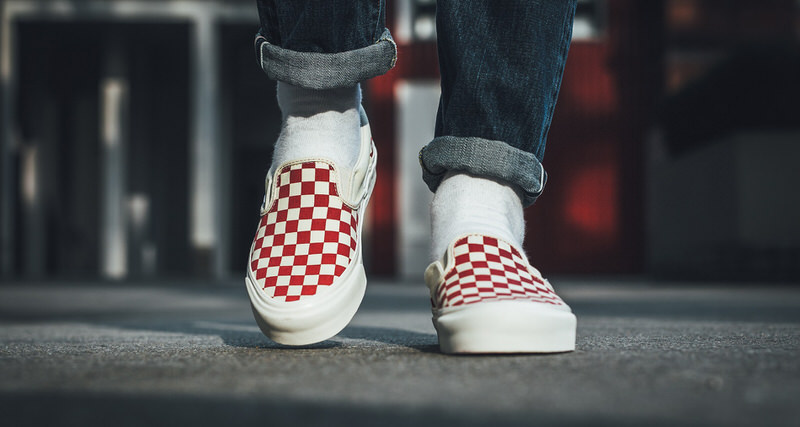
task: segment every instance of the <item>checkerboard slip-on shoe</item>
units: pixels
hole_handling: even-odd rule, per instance
[[[311,158],[284,163],[271,170],[266,181],[266,193],[256,234],[250,252],[246,284],[255,318],[263,333],[276,342],[287,345],[308,345],[328,339],[340,332],[351,320],[362,300],[367,285],[362,260],[361,234],[364,212],[375,181],[377,156],[368,124],[364,121],[361,131],[361,153],[353,171],[343,171],[327,159]]]
[[[430,264],[425,273],[425,280],[431,292],[433,322],[438,334],[441,351],[445,353],[549,353],[573,351],[575,346],[576,318],[571,310],[555,292],[547,280],[542,278],[540,272],[531,266],[521,251],[505,241],[485,235],[471,234],[456,239],[448,248],[443,259]]]

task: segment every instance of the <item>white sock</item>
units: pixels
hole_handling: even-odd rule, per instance
[[[359,85],[351,87],[326,90],[314,90],[291,85],[283,82],[278,82],[277,87],[278,104],[283,115],[282,129],[274,148],[272,164],[276,166],[284,162],[313,157],[329,158],[340,169],[352,170],[357,160],[360,147],[360,115],[361,93]]]
[[[525,226],[522,202],[520,197],[512,187],[494,179],[477,177],[463,172],[448,172],[435,193],[431,206],[432,234],[432,260],[440,260],[449,245],[457,238],[466,234],[476,233],[485,234],[505,240],[521,249],[525,232]]]

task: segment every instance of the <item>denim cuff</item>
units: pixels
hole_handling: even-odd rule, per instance
[[[418,153],[423,173],[423,179],[430,189],[435,192],[447,172],[451,170],[463,171],[474,175],[501,180],[517,188],[522,195],[522,202],[525,207],[532,205],[543,190],[547,176],[540,161],[532,154],[509,145],[505,142],[474,137],[441,136],[434,139]]]
[[[353,86],[364,80],[384,74],[395,65],[397,57],[397,47],[387,28],[374,44],[354,50],[337,53],[302,52],[285,49],[270,43],[260,34],[256,36],[255,47],[259,62],[265,73],[272,79],[311,89],[330,89]]]

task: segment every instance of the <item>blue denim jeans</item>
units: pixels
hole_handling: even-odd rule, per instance
[[[532,205],[543,189],[547,177],[542,164],[546,139],[557,98],[571,37],[576,0],[519,0],[509,1],[463,0],[438,0],[436,19],[442,94],[436,120],[435,137],[420,152],[419,158],[426,184],[434,192],[448,171],[455,170],[500,180],[516,187],[522,195],[524,206]],[[393,67],[397,57],[396,45],[385,27],[385,1],[321,0],[257,0],[262,25],[256,39],[256,52],[261,66],[270,78],[309,88],[322,89],[349,86],[384,73]]]

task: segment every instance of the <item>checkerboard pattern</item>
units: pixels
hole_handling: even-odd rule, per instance
[[[439,285],[433,303],[436,308],[452,307],[492,300],[524,300],[555,305],[565,305],[546,282],[529,268],[525,259],[518,250],[506,242],[495,238],[479,235],[470,235],[460,239],[455,243],[453,251],[454,265],[452,269],[445,273],[443,283]]]
[[[344,204],[337,191],[334,167],[325,162],[312,161],[284,166],[278,175],[276,185],[277,195],[269,210],[261,218],[250,257],[250,267],[258,283],[270,297],[288,302],[297,301],[306,296],[315,295],[319,287],[331,285],[346,269],[355,257],[358,238],[358,212]]]

